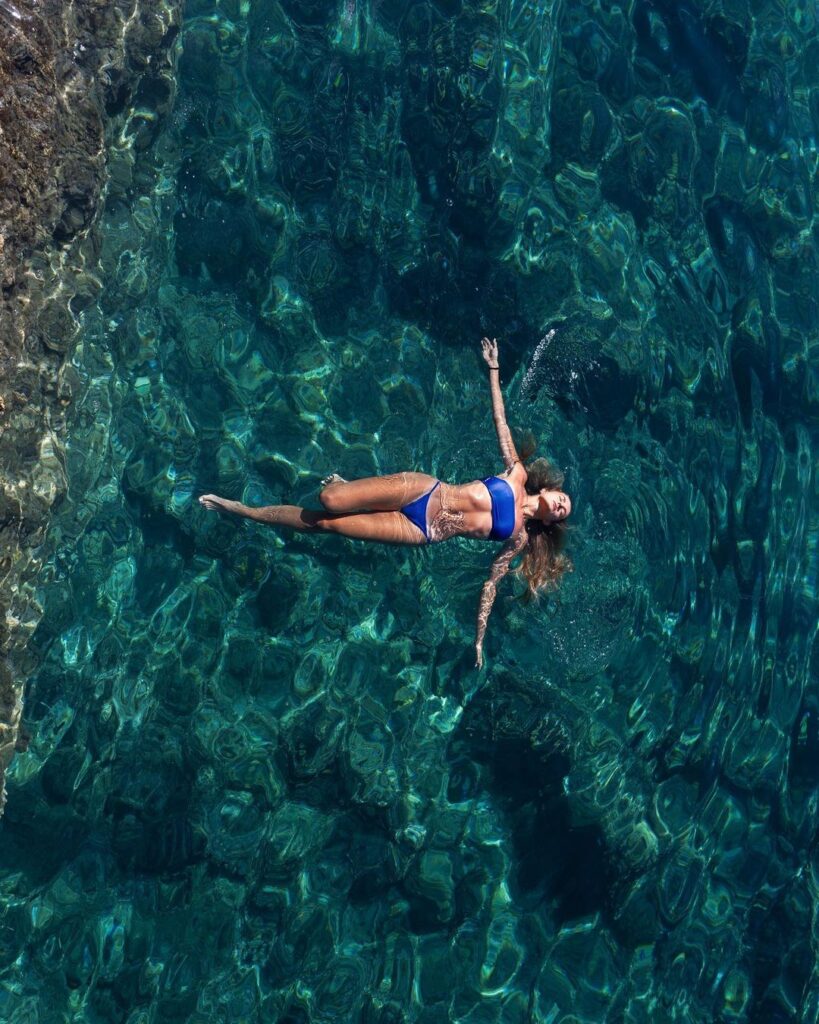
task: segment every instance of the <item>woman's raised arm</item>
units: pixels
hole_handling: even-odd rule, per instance
[[[477,615],[475,648],[476,656],[476,668],[482,668],[482,652],[483,642],[488,620],[496,595],[497,584],[508,573],[511,562],[524,549],[528,539],[525,527],[514,537],[509,540],[500,553],[493,561],[489,577],[483,585]]]
[[[503,398],[500,387],[499,376],[498,348],[496,339],[483,338],[481,342],[483,357],[489,368],[489,376],[493,416],[502,457],[507,471],[520,461],[507,423]]]

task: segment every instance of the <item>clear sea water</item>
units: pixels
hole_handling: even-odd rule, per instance
[[[482,1024],[613,1022],[777,1022],[819,1020],[819,698],[816,649],[819,532],[815,454],[819,408],[816,197],[819,162],[819,14],[809,0],[632,0],[620,5],[579,0],[189,0],[182,23],[172,116],[157,118],[158,96],[142,95],[112,129],[109,188],[90,269],[103,285],[93,302],[74,302],[81,339],[66,369],[77,394],[65,455],[70,495],[54,515],[25,714],[32,744],[13,764],[0,846],[0,1016],[7,1022]],[[255,503],[315,503],[318,479],[418,469],[465,481],[500,469],[477,340],[498,335],[510,420],[565,469],[574,507],[573,572],[558,598],[525,606],[517,583],[505,583],[490,624],[485,673],[472,669],[473,612],[494,546],[462,540],[420,551],[285,534],[205,513],[194,498],[207,490]]]

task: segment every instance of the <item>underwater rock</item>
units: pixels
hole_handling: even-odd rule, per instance
[[[76,334],[75,312],[68,304],[74,293],[90,297],[99,287],[78,249],[93,223],[106,173],[106,150],[112,136],[112,121],[133,101],[156,121],[167,112],[171,95],[171,49],[180,16],[179,0],[139,0],[139,17],[128,0],[120,0],[104,6],[85,0],[67,7],[56,0],[16,0],[0,9],[0,87],[3,93],[3,189],[0,198],[0,334],[2,338],[0,400],[0,460],[2,493],[15,504],[18,535],[2,540],[2,558],[15,569],[3,576],[0,607],[12,630],[3,636],[0,702],[0,806],[5,800],[4,774],[11,757],[21,714],[23,647],[40,613],[30,585],[44,554],[32,553],[41,544],[48,508],[66,489],[59,457],[38,464],[40,437],[61,437],[72,392],[67,380],[57,383],[61,360]],[[37,488],[24,486],[36,472]]]
[[[576,1019],[598,1019],[610,1009],[619,971],[619,952],[609,936],[600,933],[597,921],[592,917],[586,917],[564,926],[549,944],[549,951],[535,981],[533,1006],[541,1017],[554,1008],[563,1012],[562,1020],[570,1019],[577,1013]]]
[[[369,807],[385,806],[399,794],[397,773],[391,764],[392,750],[392,738],[385,728],[375,719],[361,714],[344,747],[342,759],[345,769],[345,781],[352,800]]]
[[[572,161],[593,170],[597,169],[611,144],[616,130],[616,123],[605,99],[593,85],[558,79],[552,97],[551,115],[553,124],[552,151],[554,161]]]
[[[787,85],[785,75],[780,67],[768,60],[757,59],[748,66],[748,78],[753,84],[753,94],[746,109],[746,128],[748,140],[751,144],[775,151],[779,145],[787,127],[789,114]]]
[[[313,863],[314,856],[327,840],[332,829],[332,821],[330,817],[309,806],[291,801],[280,808],[271,818],[267,826],[267,841],[261,851],[263,860],[262,877],[271,881],[283,880],[297,875],[308,865]]]
[[[451,919],[454,911],[454,892],[453,869],[451,855],[444,851],[427,850],[423,852],[416,860],[404,880],[405,887],[419,899],[418,916],[423,917],[429,914],[436,922],[445,923]]]
[[[287,774],[293,782],[307,782],[329,774],[331,769],[336,763],[343,737],[347,727],[344,716],[335,708],[314,702],[296,711],[283,723],[282,739],[286,756]]]
[[[268,836],[269,816],[253,792],[236,789],[226,792],[218,804],[209,806],[205,813],[202,828],[207,841],[207,853],[217,864],[242,877],[248,877],[254,870],[262,857]]]
[[[151,821],[145,821],[132,813],[126,812],[116,818],[112,842],[115,854],[120,864],[126,868],[153,874],[174,874],[192,864],[201,862],[205,854],[205,842],[202,834],[195,829],[191,821],[185,815],[177,814]]]

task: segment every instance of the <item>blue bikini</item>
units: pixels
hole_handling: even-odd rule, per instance
[[[492,476],[482,481],[488,489],[491,499],[492,529],[488,538],[495,540],[507,540],[514,531],[516,516],[516,506],[514,493],[507,481],[496,476]]]
[[[514,493],[508,482],[496,476],[492,476],[482,481],[489,491],[491,502],[492,526],[488,539],[499,540],[507,540],[514,531],[516,516],[516,507]],[[400,510],[424,535],[428,541],[426,517],[427,506],[432,493],[441,485],[439,480],[427,493],[405,506]]]
[[[428,539],[426,516],[426,511],[429,500],[432,494],[440,485],[439,480],[427,493],[405,506],[400,510],[424,535]]]

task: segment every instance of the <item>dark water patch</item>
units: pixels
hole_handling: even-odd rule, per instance
[[[741,86],[741,78],[747,56],[748,42],[746,34],[749,28],[721,17],[712,21],[705,19],[696,4],[686,1],[672,4],[662,0],[650,0],[635,5],[634,20],[638,45],[642,54],[668,75],[678,72],[690,74],[697,91],[711,104],[723,107],[732,119],[742,121],[747,105]]]

